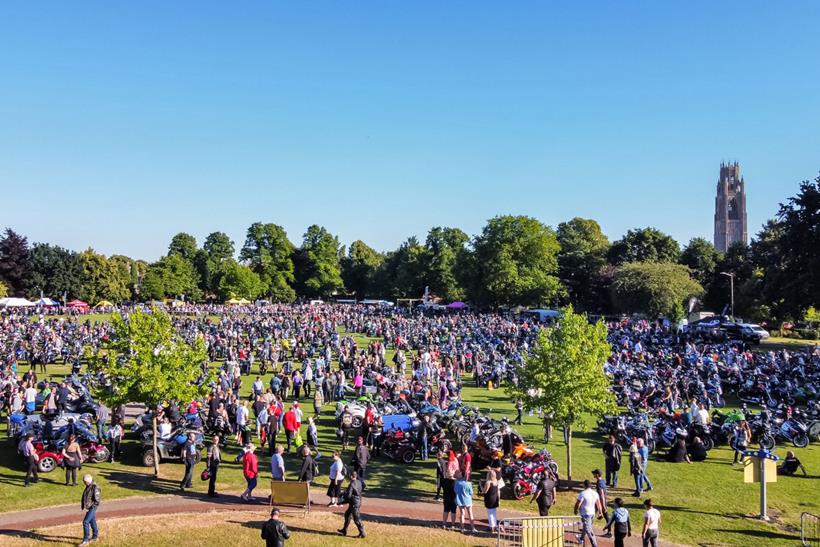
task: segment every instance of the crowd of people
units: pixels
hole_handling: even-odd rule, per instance
[[[443,409],[459,398],[463,380],[479,386],[513,383],[542,326],[528,318],[485,313],[423,314],[412,310],[344,305],[187,306],[172,310],[173,326],[188,340],[202,339],[217,373],[208,397],[200,401],[172,401],[156,409],[160,438],[168,438],[179,424],[198,425],[211,436],[206,462],[209,496],[215,497],[223,446],[231,439],[242,448],[239,457],[246,486],[241,498],[251,500],[260,475],[258,448],[267,449],[273,480],[286,480],[285,455],[295,449],[302,461],[291,477],[311,483],[321,474],[328,473],[330,506],[348,504],[342,533],[346,534],[351,519],[365,537],[359,513],[371,456],[379,453],[382,437],[381,418],[370,405],[356,428],[349,408],[342,408],[338,420],[339,450],[321,447],[331,458],[321,456],[316,423],[328,404],[367,394],[396,404],[407,396]],[[707,423],[716,397],[714,391],[734,371],[772,363],[785,373],[817,373],[820,354],[803,352],[754,353],[741,343],[709,343],[690,338],[662,322],[624,321],[608,324],[613,353],[604,366],[622,405],[633,411],[656,411],[675,420]],[[100,350],[113,333],[109,323],[28,311],[0,315],[0,409],[9,415],[40,412],[56,417],[79,397],[71,383],[42,383],[52,363],[66,363],[79,375],[86,359]],[[617,541],[632,532],[622,498],[614,499],[611,517],[607,510],[606,488],[618,488],[624,450],[628,451],[628,469],[634,480],[636,497],[653,488],[648,473],[650,451],[643,438],[635,438],[627,447],[613,434],[603,444],[604,474],[596,470],[594,487],[584,488],[577,507],[583,521],[583,535],[595,542],[591,521],[596,511],[607,518],[606,530],[613,530]],[[475,531],[472,501],[476,494],[468,441],[461,449],[437,452],[437,490],[443,493],[443,525]],[[109,441],[111,458],[117,458],[125,431],[124,408],[109,409],[97,404],[94,417],[100,437]],[[490,465],[479,484],[491,531],[498,526],[497,514],[504,486],[499,465]],[[693,463],[707,457],[698,437],[678,440],[669,448],[670,460]],[[544,516],[555,503],[558,477],[548,473],[539,483],[531,499]],[[198,447],[196,436],[189,437],[180,450],[185,469],[180,489],[191,488]],[[75,484],[81,458],[75,439],[65,445],[66,483]],[[36,481],[35,451],[28,436],[20,444],[30,478]],[[649,501],[643,535],[650,540],[657,535],[659,517]],[[285,525],[273,524],[267,532],[268,537],[287,538]],[[420,452],[424,460],[429,450],[427,428],[422,428]],[[361,348],[352,334],[369,336],[374,340]],[[791,453],[790,467],[805,469]],[[323,473],[318,462],[332,460]],[[518,424],[524,410],[518,401]],[[312,415],[301,406],[312,405]],[[130,308],[120,310],[127,318]]]

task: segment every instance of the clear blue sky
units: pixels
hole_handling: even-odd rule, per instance
[[[164,252],[173,233],[187,230],[201,242],[210,231],[224,230],[241,246],[247,226],[254,221],[281,223],[297,245],[307,225],[318,222],[340,236],[345,245],[358,238],[381,250],[392,249],[410,234],[423,238],[431,225],[457,226],[474,235],[494,214],[529,214],[553,226],[576,215],[597,219],[612,241],[632,227],[652,225],[685,242],[695,235],[711,239],[714,194],[720,160],[740,160],[747,184],[750,233],[754,233],[799,186],[820,171],[820,2],[721,2],[310,2],[17,2],[4,5],[0,23],[0,223],[37,240],[154,260]]]

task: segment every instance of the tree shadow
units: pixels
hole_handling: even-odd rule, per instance
[[[315,535],[326,536],[338,536],[338,534],[333,532],[323,530],[311,529],[292,525],[289,523],[285,523],[290,532],[297,532]],[[245,521],[247,522],[229,520],[228,523],[237,524],[245,528],[260,530],[267,521]]]
[[[742,530],[728,529],[716,529],[713,531],[746,536],[757,538],[773,540],[777,539],[784,540],[799,541],[799,535],[791,535],[765,530],[754,530],[746,529]]]

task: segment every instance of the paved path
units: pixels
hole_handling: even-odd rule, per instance
[[[125,517],[180,513],[199,513],[209,511],[246,511],[267,515],[267,498],[257,498],[256,502],[244,502],[235,494],[226,494],[214,499],[198,493],[182,493],[178,495],[169,495],[126,498],[108,501],[104,500],[97,514],[100,520]],[[383,498],[365,497],[362,508],[366,520],[383,519],[387,521],[418,525],[440,525],[442,513],[441,504]],[[79,503],[17,512],[0,513],[0,536],[55,526],[80,523],[82,514]],[[326,508],[329,499],[320,488],[312,492],[313,510],[342,513],[345,508]],[[475,505],[476,517],[482,519],[479,530],[486,530],[486,514],[479,500]],[[517,516],[532,516],[532,514],[501,509],[498,518],[513,518]],[[612,539],[598,537],[599,547],[613,547]],[[627,546],[640,546],[638,538],[627,538]]]

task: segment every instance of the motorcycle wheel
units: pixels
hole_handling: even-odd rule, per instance
[[[711,436],[705,434],[702,440],[705,450],[709,451],[713,449],[714,447],[714,441]]]
[[[142,452],[142,460],[143,466],[148,467],[153,467],[155,462],[154,461],[153,449],[149,449]]]
[[[415,460],[415,450],[409,449],[411,450],[406,450],[402,453],[401,457],[401,461],[406,464],[410,464],[414,462]]]
[[[717,408],[724,408],[726,403],[724,398],[720,396],[719,396],[717,397],[716,397],[713,403],[713,406]]]
[[[765,435],[760,438],[759,445],[763,448],[770,450],[776,445],[774,436],[770,435]]]
[[[809,443],[809,439],[807,435],[803,434],[793,437],[792,441],[795,447],[801,448],[805,448]]]
[[[110,456],[110,452],[108,448],[103,446],[99,449],[95,453],[92,458],[93,462],[97,463],[101,463],[107,461]]]
[[[361,428],[363,422],[362,418],[358,416],[354,416],[352,419],[352,427],[355,428]]]
[[[650,439],[646,440],[646,445],[650,453],[654,452],[656,448],[656,443],[654,439]]]
[[[43,456],[38,462],[38,471],[42,473],[49,473],[53,471],[57,466],[57,462],[53,457],[47,456]]]

